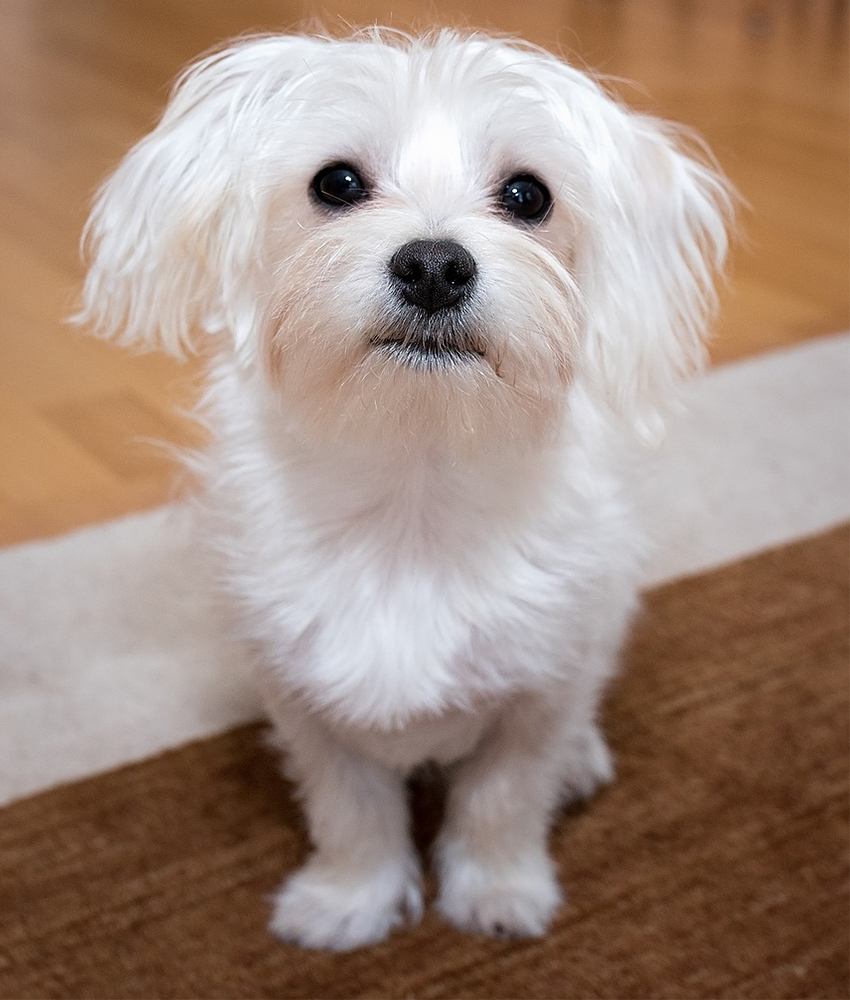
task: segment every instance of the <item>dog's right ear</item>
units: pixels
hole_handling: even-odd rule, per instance
[[[284,99],[286,92],[306,70],[308,55],[327,43],[324,39],[293,36],[269,36],[249,39],[200,60],[179,78],[160,124],[128,153],[113,175],[102,185],[84,232],[83,253],[89,264],[80,309],[71,322],[90,326],[96,334],[126,345],[162,348],[178,356],[192,350],[198,333],[229,333],[238,345],[246,340],[255,323],[259,258],[266,191],[252,163],[260,153],[268,102]]]

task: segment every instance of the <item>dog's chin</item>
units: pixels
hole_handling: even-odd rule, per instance
[[[353,330],[325,311],[325,323],[316,323],[314,336],[290,336],[295,325],[280,321],[276,329],[281,335],[271,341],[268,370],[278,397],[298,433],[319,445],[327,441],[388,453],[432,455],[443,454],[455,460],[519,449],[523,451],[557,430],[565,398],[565,373],[551,349],[521,351],[502,328],[487,325],[470,310],[423,312],[390,310]]]

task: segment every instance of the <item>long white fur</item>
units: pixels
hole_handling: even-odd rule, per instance
[[[677,381],[700,363],[715,274],[724,261],[731,194],[719,174],[684,151],[671,127],[624,109],[588,76],[530,45],[444,31],[417,39],[375,30],[347,39],[279,35],[248,39],[200,61],[181,78],[159,126],[133,149],[101,190],[86,231],[90,262],[79,320],[122,343],[182,352],[202,340],[213,349],[204,413],[215,435],[205,462],[210,540],[238,633],[256,650],[257,674],[307,815],[315,854],[276,896],[272,931],[306,946],[347,949],[378,941],[403,919],[422,913],[419,865],[408,831],[404,778],[426,760],[447,766],[450,779],[447,817],[436,847],[442,913],[461,928],[492,934],[543,934],[562,896],[545,846],[552,813],[565,798],[588,795],[613,772],[595,715],[634,607],[642,537],[628,503],[639,439],[655,436]],[[455,239],[471,252],[479,268],[470,309],[483,357],[454,365],[410,366],[370,346],[370,335],[397,314],[386,263],[402,243],[425,238]],[[327,212],[308,196],[312,176],[333,161],[355,164],[370,184],[371,198],[347,211]],[[552,213],[536,227],[507,218],[495,204],[500,186],[520,172],[538,175],[555,197]]]

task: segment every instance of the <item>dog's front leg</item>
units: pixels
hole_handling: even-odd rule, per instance
[[[379,941],[406,919],[419,920],[422,910],[419,862],[409,835],[409,817],[403,776],[348,750],[319,725],[300,719],[294,730],[286,726],[289,772],[297,782],[315,851],[305,865],[284,883],[276,895],[270,930],[279,937],[308,947],[347,950]]]
[[[435,849],[441,882],[437,906],[446,918],[463,929],[498,936],[538,936],[544,934],[561,899],[555,870],[546,846],[553,811],[567,799],[588,796],[598,784],[612,780],[612,769],[608,751],[593,719],[593,704],[583,709],[560,707],[556,698],[523,698],[510,705],[476,751],[455,770],[449,790],[446,819]]]

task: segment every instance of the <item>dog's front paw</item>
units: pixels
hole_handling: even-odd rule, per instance
[[[509,866],[483,864],[472,858],[455,857],[451,862],[444,862],[437,908],[452,923],[464,930],[499,937],[539,937],[545,933],[561,900],[561,894],[549,858],[535,856]]]
[[[378,942],[405,921],[416,922],[421,918],[423,905],[418,869],[412,861],[387,866],[367,874],[352,868],[335,867],[314,859],[287,880],[275,896],[270,930],[277,938],[311,948],[345,951]]]

